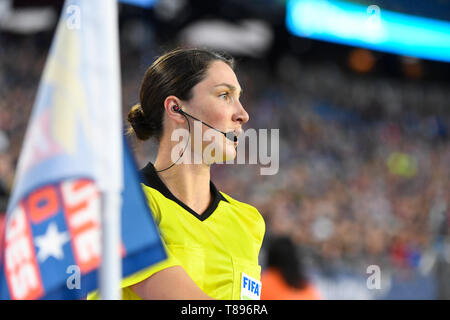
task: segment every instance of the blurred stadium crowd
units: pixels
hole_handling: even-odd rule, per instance
[[[302,251],[310,268],[324,269],[347,268],[363,274],[371,263],[407,275],[418,270],[423,273],[435,272],[437,261],[444,261],[448,268],[450,261],[450,85],[440,82],[425,82],[350,73],[331,63],[306,63],[287,53],[270,69],[265,67],[265,60],[245,59],[238,60],[238,76],[245,93],[242,101],[251,117],[246,128],[265,129],[280,128],[280,171],[274,176],[260,176],[259,165],[214,165],[212,177],[219,189],[258,208],[267,222],[267,238],[274,234],[289,234]],[[0,211],[5,211],[23,138],[51,40],[52,33],[43,33],[36,36],[13,36],[0,33],[0,162]],[[140,81],[146,68],[161,50],[157,42],[137,46],[136,30],[131,27],[121,29],[122,75],[124,115],[137,101]],[[135,145],[138,161],[142,166],[154,156],[155,144]]]
[[[438,261],[450,269],[449,241],[450,237],[450,145],[449,141],[450,113],[449,109],[450,93],[448,85],[396,80],[383,77],[368,78],[344,73],[338,66],[325,64],[307,65],[292,57],[287,57],[280,62],[276,77],[270,77],[255,66],[245,66],[243,87],[252,89],[253,100],[249,100],[246,106],[251,116],[249,126],[257,128],[280,128],[280,172],[273,176],[260,176],[259,166],[246,166],[237,170],[233,167],[221,168],[222,173],[220,181],[226,191],[255,205],[266,218],[268,234],[288,234],[294,239],[311,265],[322,270],[351,270],[356,273],[365,273],[368,265],[375,265],[405,277],[421,274],[429,274],[437,269]],[[438,277],[443,284],[448,283],[448,271]]]
[[[345,74],[333,66],[303,66],[295,59],[288,59],[280,70],[280,77],[259,85],[255,80],[265,78],[248,70],[250,86],[261,88],[256,100],[249,103],[253,126],[261,128],[280,128],[280,173],[275,176],[259,176],[259,171],[244,169],[228,180],[230,192],[246,199],[251,198],[267,219],[271,233],[289,233],[302,246],[321,258],[326,266],[334,263],[385,264],[402,268],[417,268],[423,255],[440,240],[449,236],[450,216],[448,205],[450,198],[450,151],[448,138],[449,114],[435,112],[450,99],[448,88],[417,83],[410,85],[383,78],[367,80]],[[421,111],[415,105],[431,107]]]

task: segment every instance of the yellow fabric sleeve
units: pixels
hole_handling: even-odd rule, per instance
[[[133,292],[130,287],[131,286],[140,282],[146,279],[152,275],[164,269],[181,264],[178,260],[170,251],[163,242],[167,254],[167,258],[145,269],[143,269],[131,275],[126,277],[121,281],[122,295],[122,300],[130,300],[141,299],[138,295]],[[98,290],[88,293],[87,300],[96,300],[100,299]]]
[[[164,246],[168,257],[164,260],[155,264],[150,267],[137,272],[123,279],[121,285],[122,288],[128,287],[140,282],[144,280],[154,274],[164,269],[181,264],[175,256],[169,251],[165,245]]]

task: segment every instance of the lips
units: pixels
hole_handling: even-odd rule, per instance
[[[240,128],[236,128],[236,130],[234,130],[234,132],[237,137],[241,135],[242,131],[242,128],[238,127]]]

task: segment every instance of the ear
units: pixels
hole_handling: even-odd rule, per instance
[[[169,118],[180,124],[185,122],[185,117],[181,114],[178,112],[174,112],[173,107],[177,105],[177,106],[182,107],[181,102],[182,101],[175,96],[171,95],[166,98],[164,102],[164,107]]]

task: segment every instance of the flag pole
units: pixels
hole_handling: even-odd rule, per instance
[[[119,44],[118,21],[118,5],[117,0],[101,0],[104,5],[105,10],[96,14],[102,14],[105,18],[103,23],[107,24],[107,37],[107,41],[111,46],[111,51],[108,56],[112,82],[111,83],[111,105],[105,104],[104,108],[111,108],[115,117],[112,122],[106,125],[111,129],[107,134],[108,138],[104,143],[108,144],[108,149],[110,153],[102,155],[107,165],[102,170],[114,170],[108,173],[120,178],[117,182],[107,186],[103,186],[101,218],[102,224],[102,258],[99,279],[100,297],[104,300],[121,300],[121,291],[120,282],[122,277],[121,240],[121,193],[123,182],[122,132],[121,113],[121,97]]]
[[[120,283],[122,270],[121,265],[121,258],[119,253],[120,243],[120,213],[121,205],[119,195],[112,192],[107,192],[102,196],[103,207],[101,219],[102,223],[102,259],[100,269],[100,297],[104,300],[120,300],[121,296]]]

